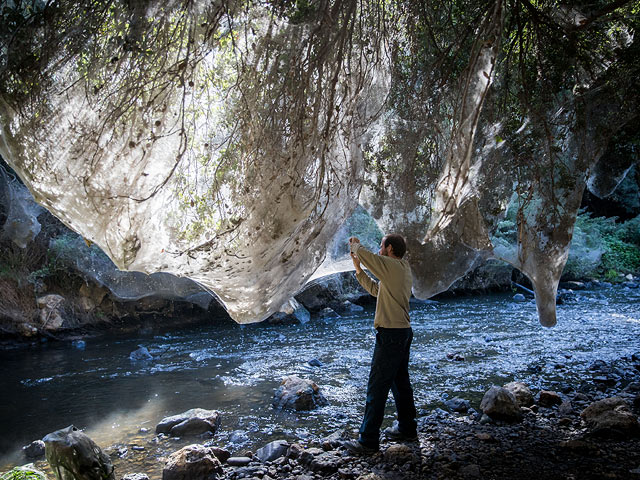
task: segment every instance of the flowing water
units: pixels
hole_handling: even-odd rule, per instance
[[[222,411],[222,424],[212,442],[237,453],[245,449],[255,450],[269,441],[281,438],[300,441],[322,437],[340,428],[358,429],[373,345],[372,309],[359,314],[326,320],[313,319],[304,325],[241,325],[218,319],[186,329],[150,333],[127,337],[87,339],[83,349],[69,342],[1,351],[0,412],[0,471],[26,462],[17,451],[23,445],[70,424],[82,429],[103,448],[119,444],[122,456],[115,461],[118,478],[128,472],[144,471],[154,478],[160,478],[163,456],[199,439],[158,439],[154,434],[155,425],[164,417],[197,407]],[[610,361],[640,351],[640,289],[607,288],[576,293],[574,300],[558,307],[558,325],[551,330],[539,326],[533,301],[515,303],[510,294],[467,297],[433,302],[412,303],[414,338],[410,368],[418,408],[434,408],[447,398],[457,396],[468,399],[476,409],[484,392],[492,385],[515,380],[523,381],[536,390],[577,384],[593,375],[587,368],[596,360]],[[317,381],[331,405],[315,411],[296,413],[277,411],[271,407],[272,397],[282,378],[294,374]],[[147,347],[154,359],[145,363],[131,361],[128,355],[140,345]],[[307,362],[317,358],[323,365],[314,367]],[[388,416],[393,417],[393,406],[389,401]]]

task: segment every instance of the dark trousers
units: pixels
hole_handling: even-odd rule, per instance
[[[399,431],[411,435],[416,433],[416,411],[408,369],[410,347],[413,337],[412,328],[392,329],[379,327],[376,336],[376,341],[368,383],[366,403],[364,417],[360,430],[360,442],[367,446],[378,447],[380,431],[384,416],[384,410],[390,389],[393,394],[397,410]]]

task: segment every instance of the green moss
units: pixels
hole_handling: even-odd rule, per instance
[[[16,467],[0,476],[0,480],[46,480],[46,476],[44,473],[33,468],[33,465],[29,464],[24,466]]]
[[[619,279],[620,275],[616,270],[612,269],[606,271],[603,277],[606,280],[612,282],[612,281],[616,281]]]

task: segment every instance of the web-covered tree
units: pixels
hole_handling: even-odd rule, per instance
[[[410,52],[396,70],[388,132],[394,132],[371,154],[370,188],[366,190],[372,211],[380,217],[386,229],[412,232],[411,256],[415,268],[432,273],[418,275],[415,294],[426,297],[442,291],[463,274],[487,258],[496,257],[509,262],[527,274],[535,286],[540,321],[545,325],[555,325],[555,292],[566,260],[574,222],[587,179],[595,187],[598,178],[612,174],[612,170],[597,163],[615,131],[637,119],[638,103],[638,7],[632,2],[567,3],[518,1],[503,3],[501,16],[496,13],[500,3],[476,4],[476,11],[469,2],[436,7],[426,2],[413,2],[411,16],[418,28],[409,29]],[[487,236],[495,227],[514,191],[518,194],[518,242],[509,249],[495,249]],[[500,49],[484,56],[499,37]],[[425,178],[424,171],[430,180],[419,184],[414,179]]]
[[[409,240],[418,296],[428,296],[444,289],[466,271],[493,254],[512,262],[531,277],[538,291],[542,323],[555,324],[555,311],[548,311],[575,215],[574,205],[592,168],[614,131],[634,118],[637,86],[637,9],[632,2],[565,5],[554,2],[498,1],[434,2],[354,0],[294,1],[29,1],[8,1],[0,14],[0,151],[41,203],[73,229],[99,245],[120,268],[150,272],[162,270],[189,276],[213,290],[238,322],[258,321],[277,309],[316,269],[334,232],[361,200],[383,227],[404,232]],[[521,240],[515,252],[494,252],[488,236],[514,189],[521,193]],[[538,233],[551,230],[556,236],[547,242]],[[539,270],[552,257],[555,268]]]

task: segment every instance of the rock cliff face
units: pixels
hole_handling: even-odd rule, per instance
[[[227,1],[186,3],[166,1],[96,8],[92,2],[64,2],[32,12],[18,29],[8,15],[2,15],[3,57],[0,61],[0,152],[29,188],[38,203],[103,250],[120,269],[147,273],[166,272],[191,278],[214,291],[236,322],[258,322],[279,309],[311,276],[323,260],[332,235],[360,201],[386,231],[401,231],[407,238],[415,279],[415,295],[423,299],[443,291],[468,271],[491,257],[507,261],[524,272],[533,282],[542,325],[555,325],[555,292],[567,255],[575,218],[585,186],[608,191],[628,169],[617,164],[614,179],[606,182],[607,168],[595,168],[614,132],[637,117],[637,38],[610,38],[603,49],[612,49],[606,63],[594,57],[594,69],[551,92],[534,114],[525,112],[507,127],[495,78],[500,68],[510,11],[498,0],[479,17],[473,42],[462,57],[466,65],[446,89],[429,75],[433,66],[408,61],[407,52],[424,44],[412,27],[410,10],[380,10],[379,2],[334,1],[304,10],[268,10],[260,3]],[[521,204],[518,243],[509,250],[495,251],[488,237],[515,191]],[[73,18],[83,18],[85,29],[68,24]],[[402,110],[400,102],[412,102],[412,112]],[[556,19],[559,29],[573,29]]]
[[[0,218],[0,238],[6,239],[12,242],[21,248],[25,248],[27,244],[33,240],[40,231],[41,227],[37,219],[38,214],[43,211],[42,207],[35,203],[27,190],[25,189],[3,169],[0,167],[0,206],[3,213],[2,218]]]

